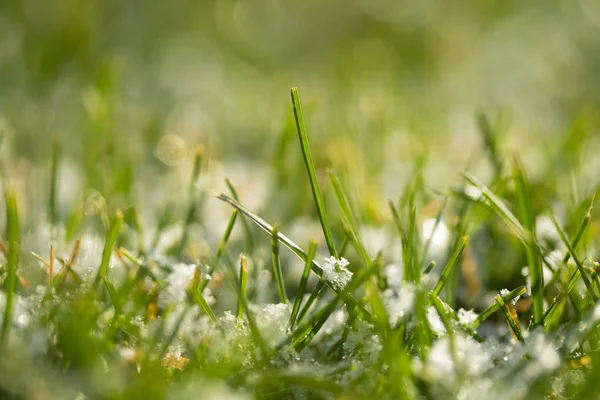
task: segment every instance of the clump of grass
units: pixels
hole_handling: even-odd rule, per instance
[[[593,193],[585,200],[584,215],[569,215],[574,227],[560,224],[551,212],[549,218],[557,238],[553,243],[541,242],[539,218],[550,210],[535,201],[534,188],[519,160],[506,163],[488,121],[482,115],[478,118],[495,174],[489,186],[467,173],[464,184],[433,196],[439,203],[430,237],[423,237],[421,211],[424,206],[422,178],[416,176],[398,198],[388,199],[389,210],[382,210],[383,223],[401,246],[394,262],[386,258],[389,249],[369,247],[356,197],[333,169],[328,170],[329,186],[318,180],[321,167],[313,158],[296,88],[290,92],[305,173],[293,178],[308,183],[314,204],[311,208],[325,242],[321,249],[314,237],[304,249],[283,231],[294,222],[275,226],[267,221],[273,217],[268,207],[257,212],[246,207],[230,180],[225,180],[232,196],[215,193],[215,198],[233,209],[218,235],[204,252],[198,251],[197,224],[209,229],[199,211],[219,204],[213,198],[204,202],[197,186],[204,154],[197,151],[184,205],[159,211],[154,234],[147,247],[141,214],[136,206],[123,213],[103,207],[99,224],[85,220],[82,226],[104,227],[101,249],[90,248],[89,231],[58,214],[57,167],[61,157],[54,149],[48,207],[53,231],[65,233],[59,242],[48,243],[49,261],[37,252],[29,262],[19,254],[30,254],[19,232],[20,208],[14,191],[5,191],[6,229],[1,249],[2,311],[0,389],[7,398],[105,398],[174,398],[193,389],[198,397],[257,398],[454,398],[475,399],[486,393],[493,398],[584,398],[596,393],[592,387],[600,368],[597,361],[600,342],[599,274],[594,239],[586,234],[597,222],[592,213]],[[510,290],[499,290],[491,280],[472,290],[468,282],[480,279],[467,267],[485,260],[496,270],[509,258],[490,258],[489,246],[501,246],[518,257],[516,268],[524,267],[527,277],[518,276]],[[181,234],[171,248],[159,246],[172,225],[181,227]],[[449,232],[437,253],[431,252],[440,226]],[[287,250],[301,260],[297,282],[293,279],[295,262]],[[512,165],[511,175],[504,176],[504,165]],[[43,268],[27,273],[31,263]],[[74,231],[77,240],[67,244]],[[56,260],[63,266],[55,272]]]

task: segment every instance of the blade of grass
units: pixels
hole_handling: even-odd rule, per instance
[[[499,309],[499,306],[497,302],[495,302],[479,314],[473,325],[475,329],[484,321],[491,315]],[[507,295],[501,296],[504,303],[510,302],[527,293],[527,288],[524,286],[520,286],[510,291]]]
[[[535,222],[530,199],[529,186],[523,169],[520,164],[519,160],[515,157],[512,163],[513,175],[523,226],[526,231],[526,241],[524,244],[528,262],[533,303],[533,315],[532,326],[543,325],[544,313],[544,293],[543,268],[540,250],[534,239],[536,234]]]
[[[468,241],[468,236],[463,236],[458,242],[457,246],[451,256],[443,270],[438,281],[437,281],[436,285],[432,291],[432,295],[437,297],[441,291],[451,274],[453,270],[457,264],[464,249]]]
[[[499,308],[502,312],[515,338],[520,342],[524,342],[524,339],[522,335],[522,331],[520,325],[518,321],[514,319],[513,315],[509,312],[503,299],[501,295],[495,295],[495,301]]]
[[[247,292],[247,260],[246,256],[242,255],[240,257],[240,276],[236,278],[236,274],[232,265],[228,265],[237,287],[238,307],[236,314],[239,320],[245,316],[247,320],[251,335],[264,360],[269,359],[268,355],[267,346],[261,334],[253,314],[250,309],[246,294]]]
[[[331,255],[338,258],[338,254],[335,248],[334,241],[327,222],[327,218],[321,192],[317,178],[304,122],[297,88],[293,87],[290,92],[292,100],[297,129],[303,157],[309,177],[310,184],[318,215],[328,248]]]
[[[305,292],[307,283],[311,269],[312,262],[316,253],[317,246],[317,242],[313,239],[310,243],[306,261],[302,276],[298,288],[290,317],[290,321],[289,323],[290,329],[293,329],[295,325],[304,292]]]
[[[250,227],[246,218],[242,215],[241,217],[247,243],[249,253],[252,254],[254,247],[254,239]],[[240,201],[237,192],[230,179],[226,178],[225,181],[228,187],[232,197],[236,202],[240,203]]]
[[[236,314],[237,318],[243,319],[244,313],[244,304],[247,303],[246,297],[247,289],[248,276],[247,265],[247,258],[243,254],[240,258],[239,283],[238,294],[238,302]]]
[[[365,247],[360,238],[357,223],[347,196],[338,178],[333,171],[329,171],[329,176],[337,198],[340,207],[342,211],[342,216],[343,226],[347,233],[347,235],[366,269],[373,264],[382,266],[383,262],[382,257],[378,256],[373,263],[370,258]],[[373,314],[379,323],[379,326],[388,326],[388,320],[387,313],[380,298],[376,280],[370,278],[366,284],[366,291]]]
[[[447,206],[450,196],[450,192],[447,192],[444,198],[443,202],[437,215],[435,222],[431,231],[432,233],[427,239],[424,245],[423,250],[421,253],[419,264],[423,265],[431,244],[434,236],[434,234],[437,230],[441,222],[442,218]]]
[[[279,298],[281,303],[289,303],[285,292],[285,285],[284,283],[279,254],[279,242],[278,237],[279,233],[279,229],[277,225],[275,225],[272,232],[271,236],[272,248],[272,258],[275,281],[276,281]]]
[[[583,280],[587,290],[594,301],[598,300],[598,296],[593,288],[588,276],[587,275],[580,260],[579,260],[571,243],[567,238],[565,233],[556,220],[553,215],[550,215],[550,218],[563,244],[567,247],[568,251],[576,265],[577,269]]]
[[[503,202],[500,198],[499,198],[488,188],[484,185],[476,178],[468,173],[464,173],[463,175],[467,181],[480,190],[483,196],[489,203],[482,202],[491,208],[501,217],[511,230],[516,237],[526,245],[530,242],[529,235],[525,230],[519,221]]]
[[[204,297],[199,290],[193,288],[188,291],[188,295],[194,304],[195,303],[200,309],[205,314],[206,314],[213,323],[217,323],[217,319],[212,309]]]
[[[237,218],[238,212],[237,210],[234,210],[229,220],[225,231],[218,245],[214,258],[211,263],[208,267],[207,275],[210,276],[213,274],[219,263],[221,257],[226,247],[234,227]],[[199,285],[198,289],[201,294],[210,281],[207,279],[202,279]]]
[[[102,255],[102,260],[96,276],[94,282],[94,287],[98,288],[103,279],[108,273],[111,255],[117,240],[120,230],[123,218],[122,212],[117,211],[110,227],[107,233],[104,247]]]
[[[184,224],[182,237],[178,251],[178,255],[182,256],[186,246],[189,234],[189,228],[195,217],[197,206],[197,201],[195,193],[196,191],[196,183],[199,177],[203,158],[203,149],[199,146],[196,150],[192,175],[188,191],[188,208]]]
[[[301,323],[306,315],[317,299],[322,292],[326,285],[325,281],[324,279],[320,279],[315,287],[304,305],[300,311],[297,318],[297,324]]]
[[[13,305],[15,296],[20,241],[19,236],[19,224],[17,204],[15,194],[10,188],[5,192],[6,202],[6,234],[8,251],[7,262],[7,270],[4,290],[6,297],[2,323],[2,328],[0,334],[0,346],[5,347],[12,322]]]
[[[502,161],[499,155],[497,143],[497,138],[493,128],[487,116],[483,113],[477,113],[476,118],[479,132],[480,132],[484,140],[484,144],[494,168],[495,176],[500,176],[503,166]]]

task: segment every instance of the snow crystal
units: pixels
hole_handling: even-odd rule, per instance
[[[175,303],[175,304],[183,302],[186,296],[186,287],[193,278],[196,270],[196,266],[191,264],[185,264],[181,263],[173,266],[173,270],[165,279],[167,286],[164,290],[160,292],[159,299],[159,306],[164,307],[168,304]]]
[[[434,306],[429,306],[427,310],[426,316],[430,327],[435,333],[441,336],[445,334],[446,330],[444,325],[436,310]]]
[[[393,328],[399,320],[411,312],[414,304],[415,294],[415,286],[409,283],[404,283],[397,293],[389,289],[384,292],[384,303],[389,319],[389,323]]]
[[[450,343],[450,338],[444,337],[436,341],[433,345],[429,353],[427,360],[427,370],[431,378],[437,380],[443,380],[448,383],[453,383],[457,376],[457,369],[469,377],[475,377],[480,375],[492,367],[492,361],[481,346],[481,345],[471,338],[460,334],[454,335],[454,346],[456,361],[458,365],[455,365],[451,352]]]
[[[463,326],[472,327],[476,320],[477,320],[478,314],[477,314],[472,310],[466,310],[462,308],[460,308],[457,314],[459,321]]]
[[[547,341],[544,334],[538,330],[532,336],[530,343],[531,351],[532,355],[542,368],[544,370],[550,372],[560,367],[561,363],[560,357],[551,342]]]
[[[323,277],[332,284],[335,289],[340,290],[344,288],[350,281],[353,275],[353,273],[346,268],[350,263],[343,257],[339,259],[332,256],[325,259],[322,267],[323,273]]]
[[[505,288],[500,291],[501,298],[502,297],[504,298],[511,292],[507,289]],[[518,296],[510,301],[513,305],[517,305],[516,304],[520,298],[520,296]]]

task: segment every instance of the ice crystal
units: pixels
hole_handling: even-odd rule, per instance
[[[463,326],[472,327],[475,322],[477,319],[478,315],[472,310],[466,310],[462,308],[460,308],[457,313],[457,314],[459,321]]]
[[[325,259],[322,267],[323,273],[323,277],[332,284],[334,288],[340,290],[344,288],[350,281],[352,279],[353,273],[346,268],[350,263],[343,257],[339,259],[332,256]]]
[[[186,294],[185,288],[193,278],[197,267],[194,265],[180,263],[173,266],[172,271],[165,279],[167,286],[159,295],[159,306],[164,307],[169,304],[177,304],[184,301]]]

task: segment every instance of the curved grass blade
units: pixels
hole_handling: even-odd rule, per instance
[[[338,258],[338,254],[335,247],[332,235],[327,222],[327,218],[321,192],[317,178],[304,122],[297,88],[293,87],[290,92],[292,100],[297,129],[303,157],[309,177],[310,184],[318,215],[328,248],[331,255]]]

